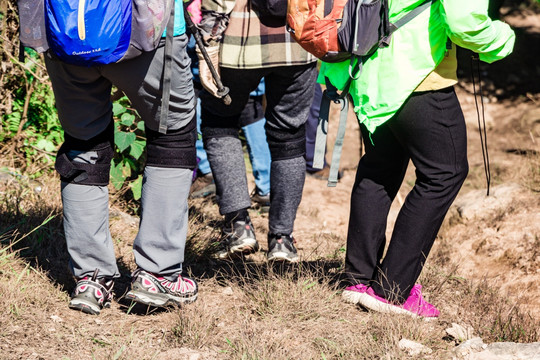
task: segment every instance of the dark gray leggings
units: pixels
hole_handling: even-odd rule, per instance
[[[346,273],[352,283],[370,284],[376,293],[389,299],[397,296],[398,301],[404,301],[419,275],[446,214],[468,173],[466,130],[463,114],[453,87],[437,91],[414,93],[395,116],[370,135],[365,127],[361,125],[366,151],[359,164],[351,199],[351,209],[347,240]],[[385,233],[389,209],[402,183],[410,159],[416,168],[416,183],[404,202],[396,221],[386,256],[382,259],[386,242]]]
[[[313,95],[316,72],[316,63],[306,65],[288,66],[247,70],[221,68],[222,82],[230,88],[232,103],[228,106],[203,91],[201,95],[201,128],[205,147],[216,184],[217,199],[221,214],[227,214],[250,207],[251,203],[248,190],[242,146],[238,136],[240,114],[249,98],[249,93],[257,87],[263,76],[265,80],[267,105],[265,113],[266,123],[265,128],[272,159],[271,168],[271,203],[269,217],[269,232],[276,234],[291,234],[297,210],[301,199],[305,176],[305,125]]]

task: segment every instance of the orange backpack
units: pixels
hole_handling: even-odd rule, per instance
[[[388,19],[388,0],[288,0],[287,27],[293,38],[307,51],[326,62],[334,62],[343,61],[352,55],[361,56],[371,55],[379,46],[387,46],[391,31]]]

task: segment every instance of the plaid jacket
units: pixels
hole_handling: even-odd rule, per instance
[[[220,54],[220,66],[228,68],[251,69],[267,67],[308,64],[317,60],[314,56],[303,49],[291,38],[284,25],[276,24],[273,18],[259,18],[258,13],[252,10],[251,0],[202,0],[203,13],[209,11],[224,14],[230,14],[229,22],[223,36]]]

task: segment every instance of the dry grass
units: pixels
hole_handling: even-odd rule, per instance
[[[113,220],[112,228],[124,277],[118,282],[116,302],[98,318],[67,310],[68,292],[73,285],[66,267],[67,256],[61,230],[58,199],[47,184],[38,201],[19,188],[3,186],[0,196],[2,234],[0,256],[0,334],[2,359],[33,359],[187,359],[194,354],[208,359],[409,359],[409,355],[398,348],[399,339],[406,338],[424,344],[434,351],[424,358],[439,359],[455,343],[445,337],[444,330],[452,321],[472,325],[485,340],[538,341],[538,321],[521,313],[517,305],[504,301],[493,301],[498,291],[486,282],[475,283],[457,276],[451,266],[428,266],[422,278],[429,299],[441,307],[443,315],[439,322],[429,323],[400,316],[390,317],[366,311],[340,301],[339,271],[344,257],[339,245],[343,240],[332,234],[312,235],[320,242],[335,242],[338,250],[325,256],[314,255],[298,265],[285,267],[272,267],[265,263],[262,254],[251,262],[219,262],[211,258],[208,249],[217,235],[215,227],[219,223],[213,202],[201,201],[192,203],[192,231],[188,241],[187,270],[200,280],[200,299],[194,304],[181,309],[162,311],[133,308],[120,297],[128,284],[128,275],[134,264],[129,250],[134,226],[118,226],[126,221],[120,217]]]
[[[0,182],[0,359],[187,359],[198,356],[203,359],[411,359],[409,355],[398,347],[399,340],[405,338],[424,344],[434,351],[421,358],[440,359],[455,346],[455,341],[447,337],[444,330],[452,323],[472,326],[475,334],[486,341],[540,342],[540,320],[526,311],[526,291],[520,288],[509,296],[500,287],[505,283],[512,283],[513,279],[488,278],[476,280],[462,276],[462,269],[454,263],[462,256],[458,252],[463,240],[473,240],[480,256],[491,239],[481,231],[502,232],[505,227],[538,211],[540,205],[533,195],[471,224],[454,216],[447,219],[420,279],[428,299],[440,308],[442,314],[437,323],[367,312],[341,300],[339,277],[344,257],[344,237],[332,232],[302,231],[304,261],[297,266],[273,267],[266,264],[262,253],[245,262],[219,262],[212,258],[210,249],[217,238],[220,221],[216,205],[208,200],[191,201],[190,232],[186,254],[186,270],[200,281],[200,299],[190,306],[162,311],[131,306],[122,297],[129,285],[129,274],[135,267],[131,250],[133,237],[137,230],[137,220],[121,211],[111,218],[111,231],[122,276],[117,282],[113,307],[96,318],[67,309],[69,294],[74,285],[66,265],[68,258],[62,231],[58,178],[53,174],[41,178],[42,192],[36,193],[31,182],[23,177]],[[540,188],[540,155],[531,151],[520,154],[504,152],[508,147],[494,141],[491,146],[496,182],[518,181],[534,195]],[[538,238],[519,240],[520,247],[497,256],[497,266],[510,276],[519,270],[533,274]],[[481,162],[473,156],[471,173],[462,192],[485,187]],[[266,231],[266,215],[252,212],[259,239],[264,239]],[[311,222],[319,221],[325,210],[313,207],[300,214]],[[10,157],[3,157],[0,166],[14,167]],[[115,209],[125,204],[121,198],[112,203]],[[515,135],[515,141],[525,143],[525,135]],[[508,270],[514,264],[530,264],[521,268]],[[472,249],[466,256],[474,257],[476,250]]]

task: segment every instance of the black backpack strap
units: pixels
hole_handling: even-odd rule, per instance
[[[393,23],[388,22],[388,26],[389,26],[388,30],[384,35],[380,42],[380,47],[385,47],[389,46],[390,41],[392,33],[413,19],[422,12],[427,9],[431,7],[431,6],[436,0],[426,0],[415,8]],[[387,20],[388,12],[388,8],[387,6],[385,13]]]
[[[165,45],[164,50],[163,77],[163,85],[161,107],[158,133],[167,134],[167,121],[169,113],[169,107],[171,86],[172,64],[172,52],[174,32],[174,24],[175,2],[173,1],[169,20],[167,24]]]

